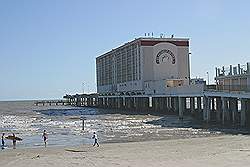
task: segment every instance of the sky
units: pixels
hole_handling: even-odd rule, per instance
[[[100,55],[112,49],[136,38],[144,36],[144,33],[153,32],[155,37],[159,37],[163,33],[167,37],[174,33],[176,37],[190,38],[191,66],[191,76],[207,78],[208,71],[210,83],[214,81],[215,67],[226,65],[250,62],[250,55],[249,51],[250,43],[250,1],[246,0],[178,0],[128,0],[124,1],[112,0],[41,0],[0,0],[0,100],[58,99],[67,94],[86,92],[96,92],[95,58]]]

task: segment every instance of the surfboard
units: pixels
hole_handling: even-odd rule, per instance
[[[9,136],[5,137],[6,139],[13,140],[22,141],[22,138],[17,137],[15,136],[16,137],[12,136]]]
[[[5,145],[6,146],[1,146],[1,149],[5,149],[9,148]]]

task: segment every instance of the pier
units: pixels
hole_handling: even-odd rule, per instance
[[[148,95],[138,94],[114,95],[116,94],[102,95],[94,94],[88,95],[84,94],[70,95],[63,96],[68,101],[70,105],[81,107],[93,107],[110,109],[138,111],[147,111],[166,114],[174,114],[179,116],[179,119],[183,119],[183,115],[190,115],[200,120],[204,121],[204,123],[215,123],[232,126],[239,127],[250,127],[250,91],[244,92],[230,92],[207,89],[199,93],[187,92],[171,94],[154,94]]]

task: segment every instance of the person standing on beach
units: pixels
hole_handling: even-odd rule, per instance
[[[48,137],[48,133],[47,135],[46,131],[45,129],[42,136],[44,141],[45,147],[47,146]]]
[[[16,138],[14,132],[13,135],[13,149],[16,149]]]
[[[95,147],[96,143],[98,148],[99,146],[98,140],[96,132],[94,132],[92,138],[93,140],[94,138],[94,142],[93,147],[94,145]]]
[[[5,134],[3,132],[1,140],[1,146],[3,150],[5,145],[4,136]]]

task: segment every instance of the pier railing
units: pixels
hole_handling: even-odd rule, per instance
[[[250,85],[207,85],[205,89],[206,90],[218,91],[229,92],[250,92]]]

